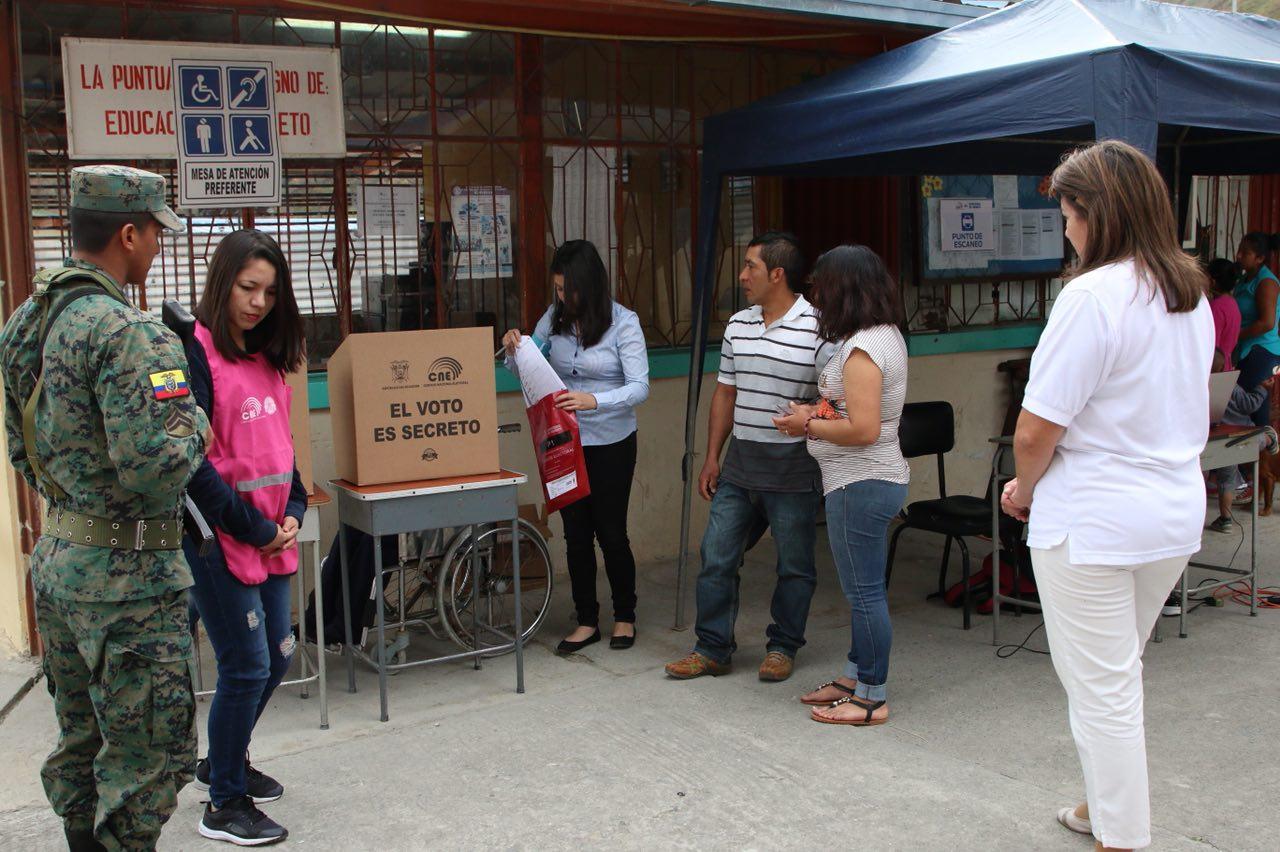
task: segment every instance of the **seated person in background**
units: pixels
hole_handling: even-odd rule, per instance
[[[1253,426],[1253,414],[1267,398],[1275,380],[1274,375],[1249,392],[1238,385],[1235,386],[1221,422],[1226,425]],[[1243,480],[1238,466],[1233,465],[1210,471],[1209,480],[1218,484],[1219,517],[1206,528],[1220,533],[1229,533],[1236,529],[1231,513],[1232,499]],[[1280,451],[1280,442],[1274,429],[1268,425],[1256,438],[1259,451],[1265,450],[1273,456]]]
[[[1232,355],[1238,343],[1241,326],[1241,315],[1239,307],[1232,295],[1233,288],[1239,279],[1240,268],[1232,261],[1225,258],[1216,258],[1210,262],[1207,270],[1211,283],[1210,304],[1215,326],[1215,350],[1212,371],[1216,372],[1233,371]]]

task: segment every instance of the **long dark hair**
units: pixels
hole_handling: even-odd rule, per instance
[[[862,330],[887,323],[902,329],[905,325],[905,317],[899,293],[881,258],[865,245],[841,245],[827,251],[818,258],[810,277],[810,300],[818,310],[818,333],[826,341],[841,341]]]
[[[1182,250],[1177,241],[1177,228],[1166,184],[1151,159],[1133,146],[1117,140],[1103,140],[1068,154],[1051,176],[1050,195],[1068,202],[1081,213],[1087,225],[1087,242],[1071,277],[1113,263],[1132,260],[1140,277],[1162,296],[1169,313],[1193,312],[1208,289],[1208,277],[1197,261]]]
[[[1230,293],[1238,282],[1240,270],[1236,263],[1225,258],[1218,257],[1210,261],[1207,268],[1207,273],[1209,277],[1212,291],[1217,294]]]
[[[194,313],[197,319],[210,329],[216,350],[227,360],[239,360],[261,352],[276,369],[291,373],[303,366],[305,355],[305,337],[301,317],[292,288],[289,266],[279,245],[272,237],[255,228],[232,231],[219,243],[210,262],[205,287]],[[266,260],[275,270],[276,301],[273,308],[245,337],[246,351],[241,351],[231,337],[227,313],[232,289],[239,274],[248,262],[257,259]]]
[[[553,311],[551,329],[553,335],[576,330],[582,348],[589,348],[598,343],[612,323],[612,301],[609,290],[608,274],[597,250],[591,242],[584,240],[572,240],[564,243],[555,251],[550,266],[550,273],[564,276],[565,299],[556,301]]]
[[[1241,240],[1241,245],[1248,247],[1253,254],[1263,258],[1264,263],[1271,253],[1280,249],[1280,234],[1271,234],[1264,232],[1251,232],[1244,235]]]

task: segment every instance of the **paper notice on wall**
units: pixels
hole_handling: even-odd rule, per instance
[[[1036,210],[1040,230],[1039,253],[1034,259],[1062,259],[1064,255],[1063,241],[1064,237],[1063,231],[1064,221],[1060,210],[1054,209],[1043,210]]]
[[[1021,225],[1019,211],[1015,210],[1000,210],[996,213],[998,237],[997,256],[1001,259],[1011,259],[1020,257],[1021,251]]]
[[[450,210],[455,237],[454,263],[458,280],[513,276],[511,222],[511,198],[509,188],[498,186],[453,186],[450,196]]]
[[[1063,258],[1063,224],[1060,212],[1052,209],[1016,209],[996,211],[996,223],[998,235],[997,255],[999,260],[1050,260]]]
[[[993,185],[994,205],[996,209],[1012,209],[1019,207],[1018,182],[1018,175],[993,175]]]
[[[416,239],[419,231],[418,223],[420,212],[417,186],[399,185],[394,186],[365,184],[358,188],[356,193],[357,233],[362,238],[390,236]]]
[[[996,251],[943,251],[940,236],[942,226],[940,207],[942,199],[935,197],[926,199],[928,221],[927,228],[931,238],[927,240],[928,266],[931,270],[944,271],[983,269],[996,257]]]
[[[995,241],[992,201],[980,198],[970,199],[942,198],[940,202],[940,245],[943,252],[976,251],[995,251]]]

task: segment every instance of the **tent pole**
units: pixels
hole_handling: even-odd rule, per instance
[[[1190,126],[1184,126],[1174,147],[1173,186],[1173,208],[1175,224],[1179,229],[1177,237],[1179,243],[1182,243],[1182,223],[1179,219],[1181,210],[1181,170],[1182,146],[1190,130]]]
[[[686,434],[686,451],[682,459],[683,483],[680,540],[677,573],[676,603],[673,630],[685,630],[685,581],[687,569],[689,529],[692,503],[692,483],[690,474],[695,454],[691,450],[693,438]],[[689,432],[689,423],[685,431]],[[690,423],[697,422],[693,418]]]
[[[710,312],[713,296],[722,175],[714,154],[717,149],[714,131],[708,126],[704,131],[704,148],[693,287],[690,359],[685,428],[685,444],[681,470],[683,482],[681,525],[677,567],[674,630],[685,630],[685,591],[687,572],[697,416]]]

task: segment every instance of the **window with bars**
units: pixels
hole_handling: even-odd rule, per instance
[[[689,343],[702,119],[832,70],[855,58],[813,51],[719,45],[653,44],[296,18],[157,0],[144,6],[122,2],[67,3],[18,0],[23,127],[28,153],[33,239],[37,266],[57,263],[69,250],[66,220],[68,170],[59,39],[69,36],[340,48],[348,155],[337,161],[286,160],[284,203],[275,209],[198,211],[187,217],[188,231],[168,239],[139,300],[154,310],[165,297],[194,303],[219,238],[249,223],[278,238],[290,261],[299,304],[304,312],[314,367],[322,365],[347,332],[492,324],[496,334],[537,318],[548,298],[545,260],[564,239],[590,238],[602,252],[618,300],[639,313],[650,346],[680,346]],[[1042,320],[1062,283],[1054,278],[918,280],[912,251],[902,255],[903,296],[912,330],[924,332]],[[722,189],[711,336],[743,302],[735,280],[750,236],[763,227],[792,227],[794,180],[730,178]],[[459,276],[449,199],[456,187],[484,190],[496,186],[511,192],[513,267],[511,276]],[[1194,180],[1186,245],[1205,256],[1231,256],[1248,218],[1247,179],[1218,177]],[[416,198],[414,217],[398,217],[391,232],[363,233],[359,215],[363,194],[398,190]],[[836,241],[866,241],[865,222],[851,223]],[[139,161],[133,164],[174,177],[172,161]]]
[[[346,332],[491,324],[496,334],[540,315],[550,289],[544,262],[560,241],[592,238],[607,261],[617,300],[639,312],[650,346],[681,346],[690,340],[702,119],[854,61],[852,57],[771,47],[637,43],[297,18],[174,2],[65,3],[17,0],[23,97],[21,123],[27,144],[36,260],[40,266],[58,263],[70,248],[66,226],[68,161],[60,41],[67,36],[340,48],[348,153],[342,160],[286,160],[282,205],[277,208],[185,211],[188,231],[168,238],[138,301],[154,311],[167,297],[194,304],[218,240],[230,230],[252,224],[277,237],[289,258],[297,299],[306,319],[312,366],[321,367]],[[449,198],[455,189],[496,187],[510,191],[514,262],[511,276],[459,276]],[[776,224],[776,203],[761,203],[761,181],[734,178],[723,189],[712,333],[742,304],[736,280],[745,246],[759,224]],[[412,190],[418,208],[388,233],[363,233],[359,216],[362,192]],[[137,161],[130,164],[174,177],[173,161]]]
[[[1192,179],[1186,219],[1185,248],[1193,250],[1198,256],[1207,261],[1217,257],[1234,258],[1237,246],[1248,229],[1250,177],[1246,176],[1196,176]]]

